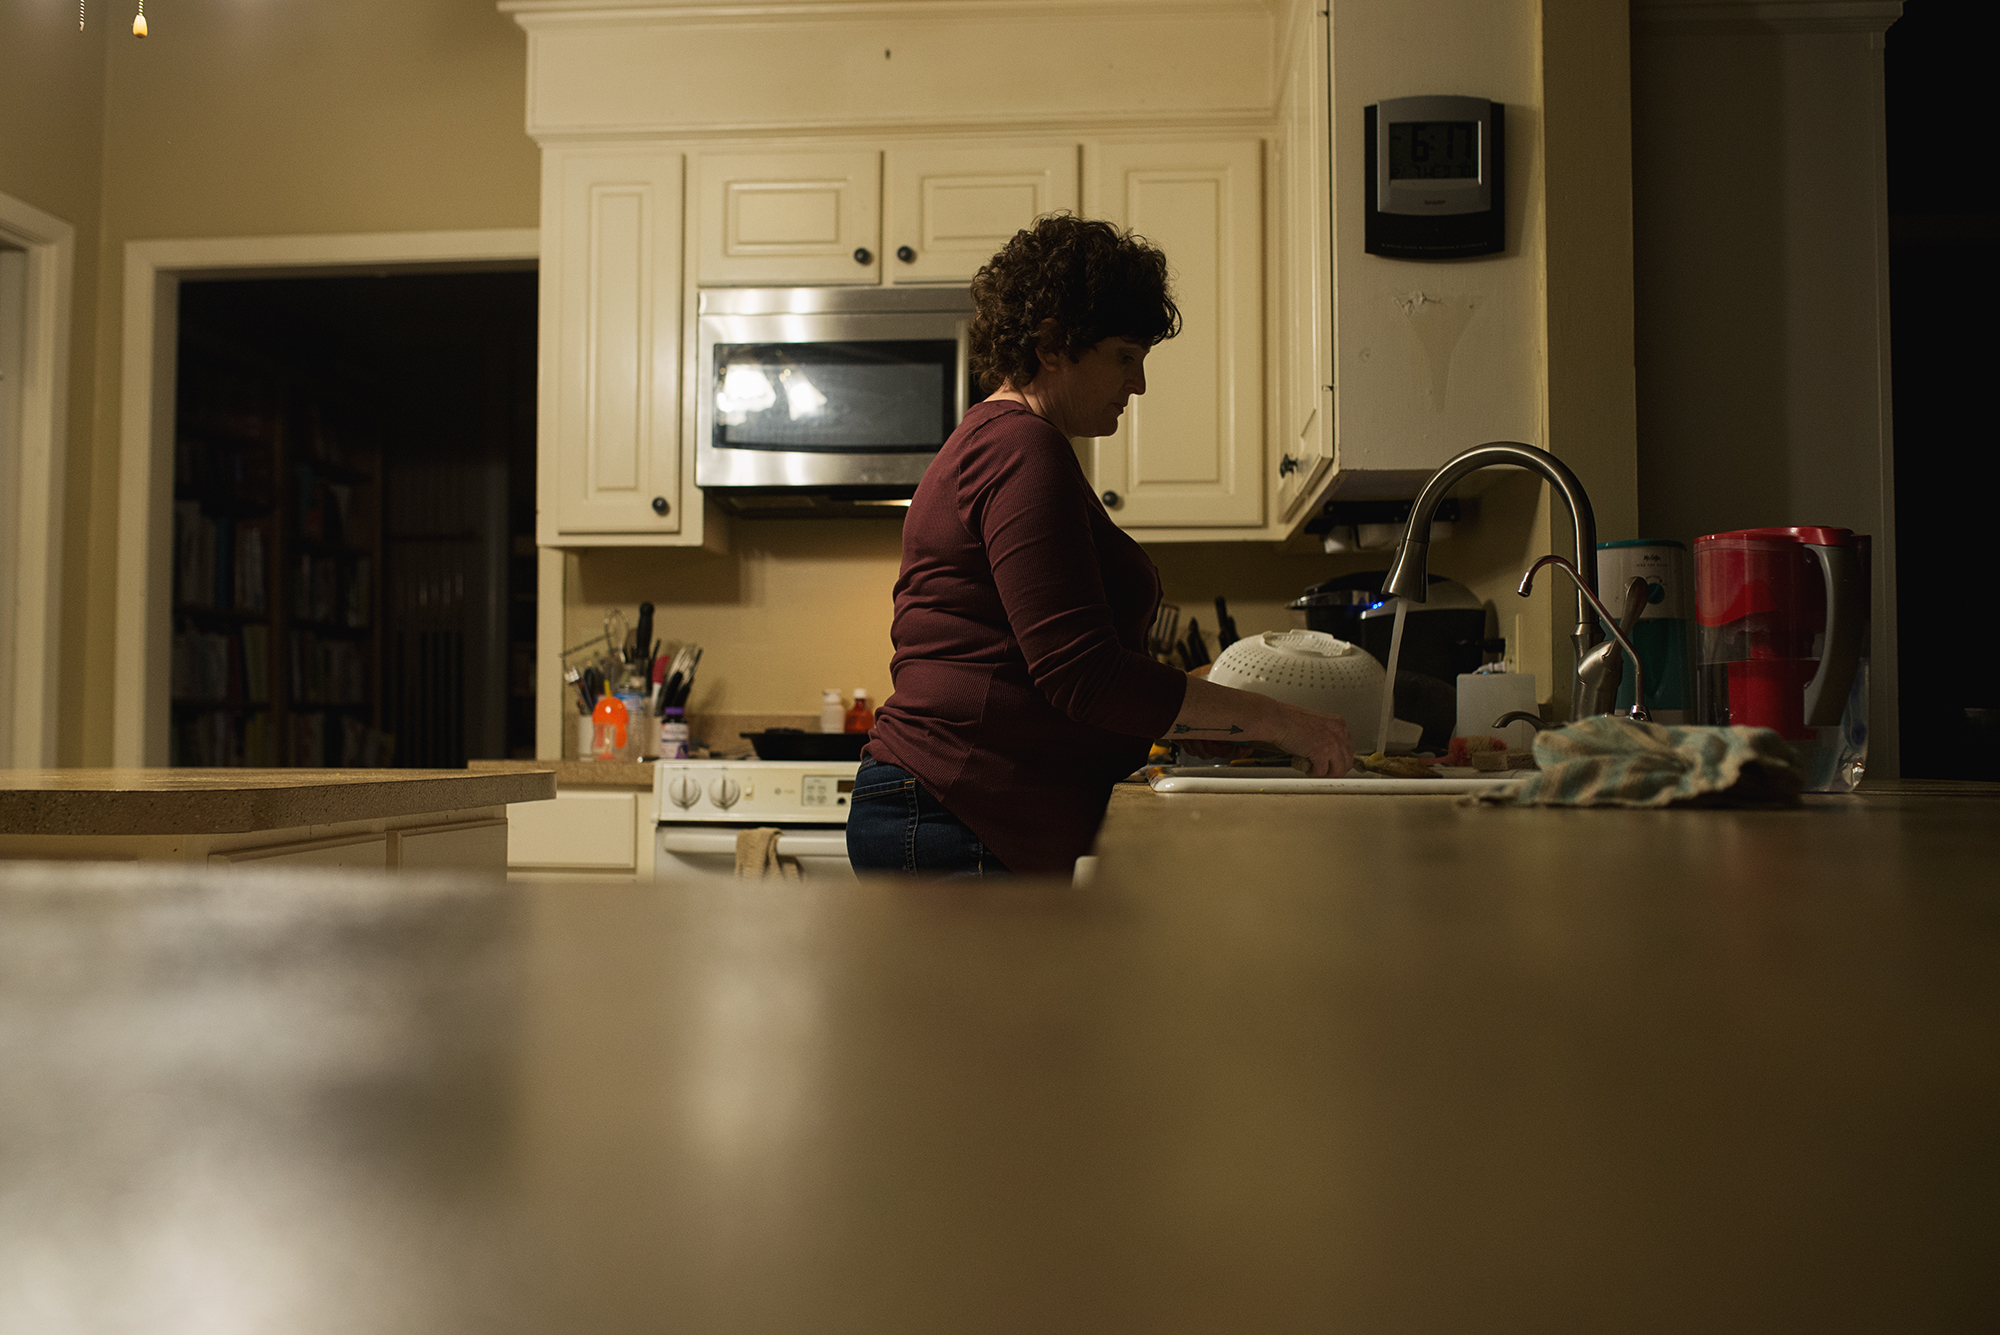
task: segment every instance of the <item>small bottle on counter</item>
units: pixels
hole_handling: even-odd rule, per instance
[[[840,690],[823,688],[820,715],[820,732],[825,733],[839,733],[846,730],[845,723],[846,712],[843,705]]]
[[[853,703],[846,713],[844,721],[844,731],[850,733],[866,733],[871,731],[874,721],[874,711],[869,707],[866,687],[854,689]]]
[[[625,705],[607,689],[594,707],[592,718],[592,758],[597,761],[623,761],[628,739],[629,718]]]
[[[658,758],[662,760],[686,759],[689,755],[690,732],[683,707],[669,706],[661,710],[658,733]]]

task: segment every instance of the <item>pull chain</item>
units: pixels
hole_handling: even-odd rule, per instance
[[[85,26],[85,8],[86,0],[79,0],[78,7],[78,23],[79,31],[83,31]]]

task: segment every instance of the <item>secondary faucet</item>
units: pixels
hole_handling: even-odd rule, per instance
[[[1578,582],[1577,623],[1572,637],[1575,648],[1571,697],[1571,719],[1583,718],[1593,703],[1576,674],[1603,636],[1595,610],[1584,590],[1596,588],[1598,570],[1594,513],[1582,484],[1567,466],[1546,451],[1518,442],[1492,442],[1467,449],[1445,463],[1426,483],[1414,504],[1383,592],[1421,604],[1427,600],[1429,531],[1434,514],[1447,493],[1466,475],[1489,466],[1521,467],[1541,475],[1564,499],[1571,514],[1575,531]]]

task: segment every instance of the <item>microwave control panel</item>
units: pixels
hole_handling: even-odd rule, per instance
[[[1460,258],[1504,251],[1504,107],[1500,103],[1464,96],[1421,96],[1385,100],[1365,108],[1365,251],[1390,258],[1421,260]]]

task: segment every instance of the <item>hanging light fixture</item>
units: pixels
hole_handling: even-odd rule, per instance
[[[148,36],[148,26],[144,8],[144,0],[138,0],[138,11],[133,21],[132,32],[135,37],[142,38]]]

